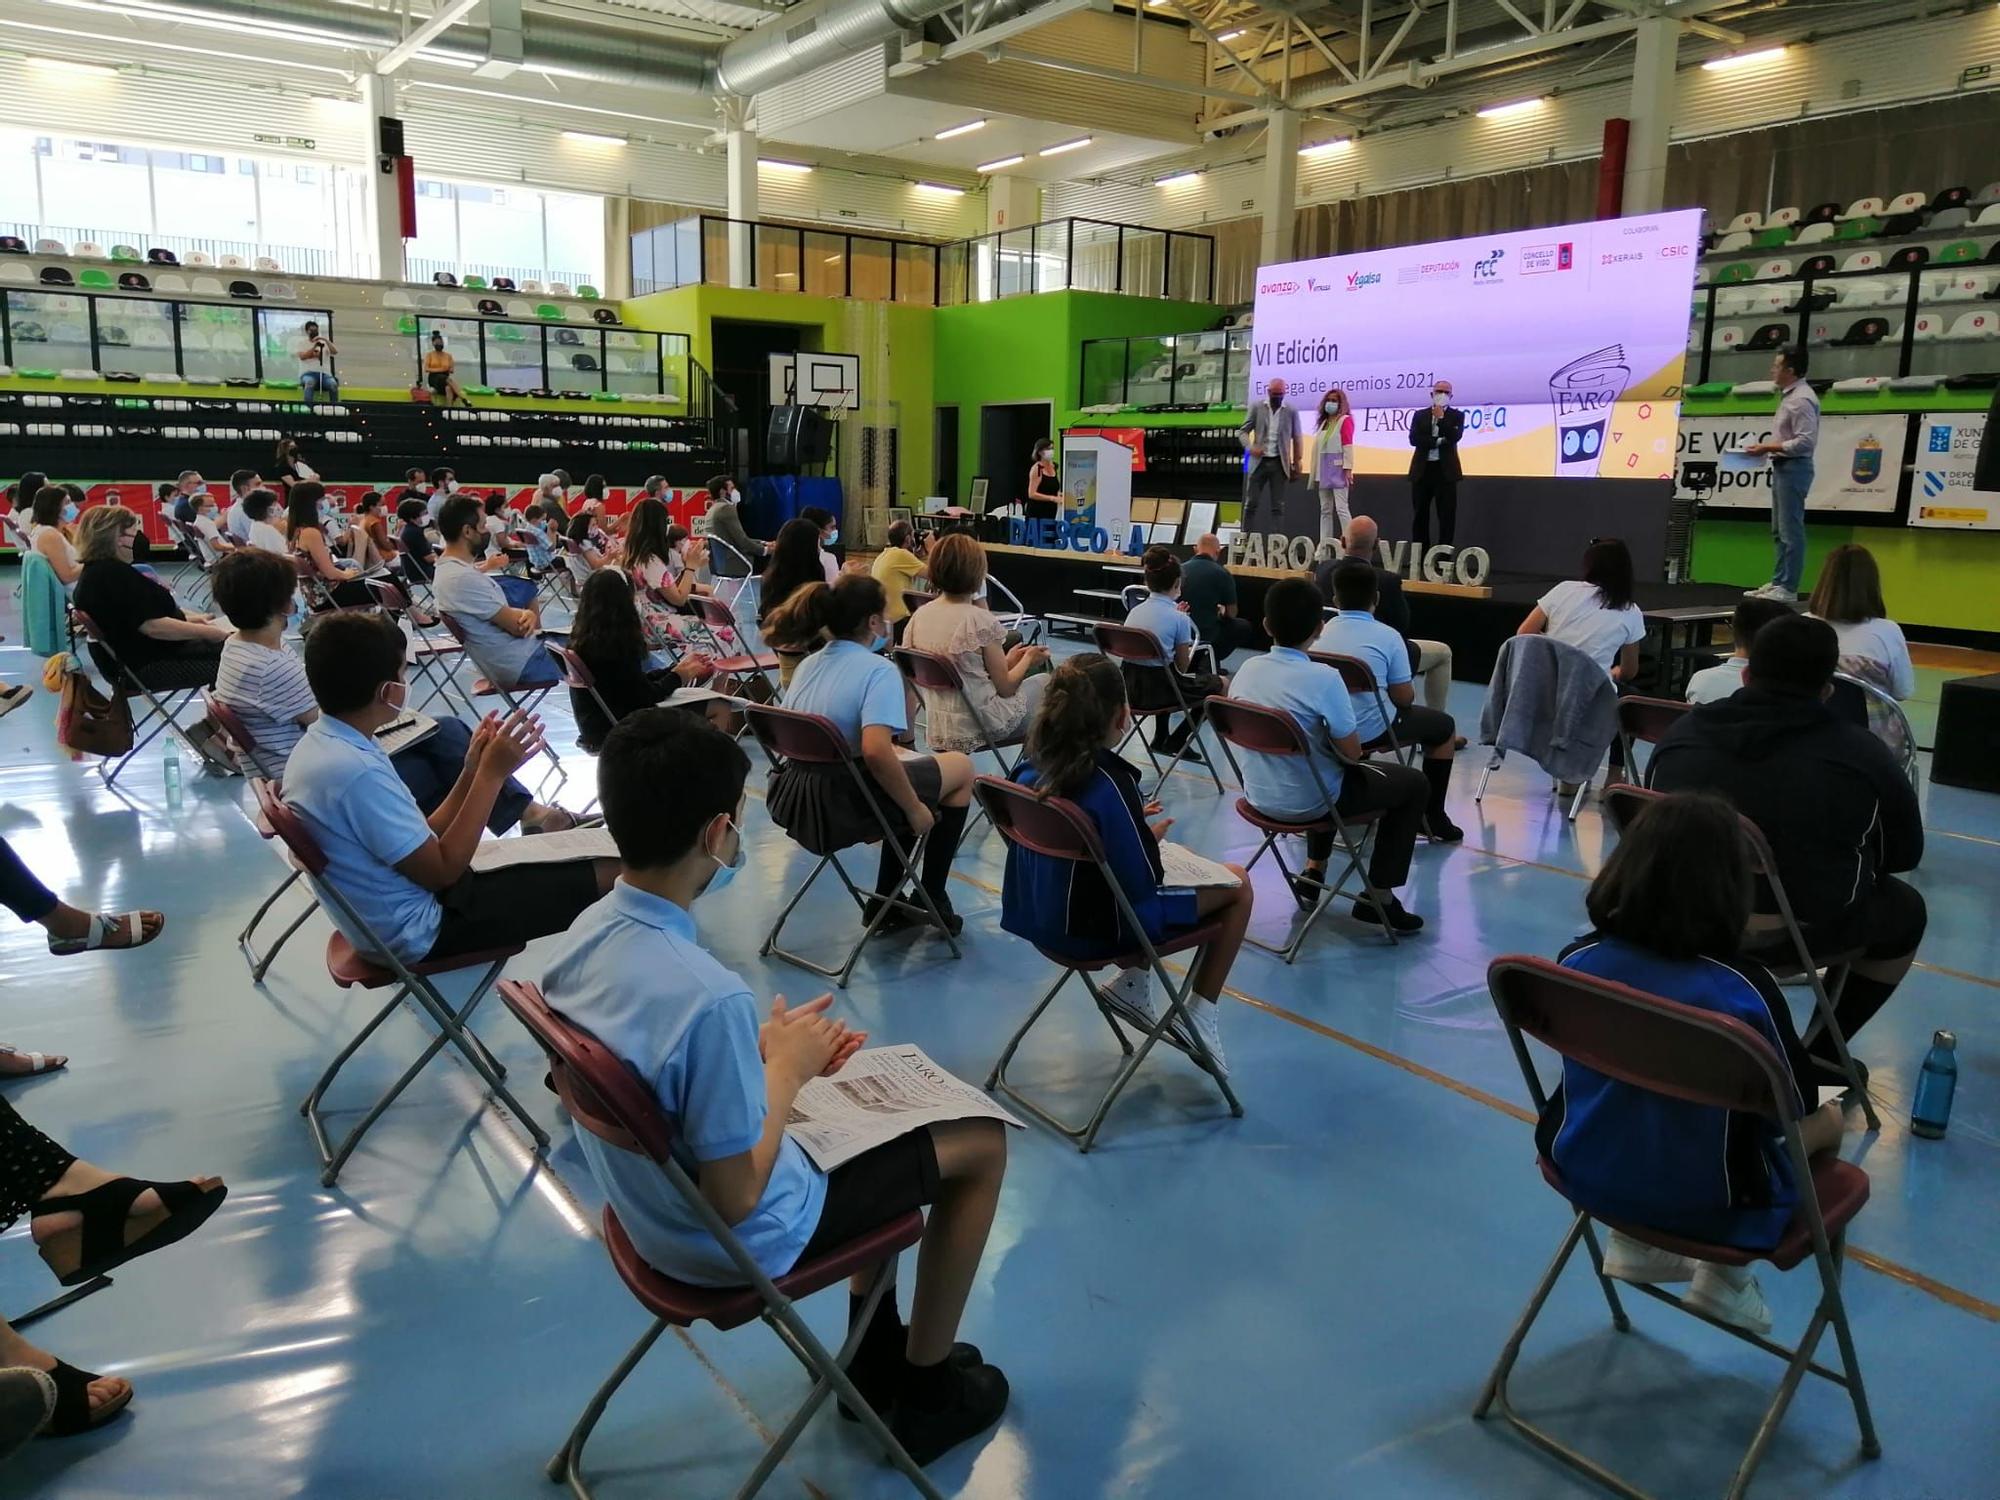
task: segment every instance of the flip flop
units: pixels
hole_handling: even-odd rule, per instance
[[[58,1390],[53,1378],[46,1372],[23,1366],[0,1369],[0,1463],[8,1458],[46,1426],[56,1410]]]
[[[164,915],[157,913],[135,911],[117,915],[99,913],[91,915],[89,931],[85,937],[76,939],[49,939],[49,952],[57,956],[73,956],[84,952],[106,948],[123,949],[143,946],[157,938],[164,929]],[[113,933],[128,930],[124,924],[128,924],[135,940],[125,943],[110,942]],[[144,918],[149,915],[160,916],[160,923],[150,936],[146,933]]]
[[[131,1403],[132,1395],[129,1385],[122,1398],[93,1411],[89,1399],[89,1386],[101,1377],[58,1360],[53,1370],[48,1373],[54,1381],[57,1393],[54,1411],[39,1435],[45,1438],[55,1438],[77,1435],[101,1427],[116,1417]]]
[[[190,1181],[161,1183],[121,1177],[80,1194],[47,1197],[31,1206],[32,1217],[75,1211],[82,1216],[80,1258],[77,1268],[58,1277],[60,1286],[78,1286],[144,1255],[174,1245],[203,1225],[228,1196],[226,1184],[204,1192]],[[156,1192],[168,1216],[154,1228],[128,1243],[124,1237],[134,1200],[149,1188]]]
[[[27,1069],[16,1072],[0,1071],[0,1079],[30,1077],[56,1071],[67,1066],[66,1060],[51,1063],[49,1056],[38,1052],[24,1052],[12,1046],[0,1045],[0,1055],[26,1058],[30,1065]]]

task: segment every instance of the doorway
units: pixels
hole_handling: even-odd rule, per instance
[[[797,354],[803,329],[800,325],[716,319],[711,320],[711,346],[714,381],[733,403],[741,440],[730,445],[742,458],[739,472],[753,474],[765,471],[765,439],[770,419],[769,354]]]
[[[956,405],[936,407],[934,419],[934,469],[930,493],[944,497],[953,504],[959,504],[959,409]]]
[[[988,510],[1005,505],[1021,505],[1025,499],[1027,474],[1032,461],[1034,445],[1042,439],[1055,437],[1051,401],[984,405],[980,409],[979,475],[990,479]]]

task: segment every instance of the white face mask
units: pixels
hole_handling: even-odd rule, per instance
[[[1434,408],[1442,410],[1448,407],[1450,399],[1450,392],[1433,392],[1432,399],[1432,404]]]

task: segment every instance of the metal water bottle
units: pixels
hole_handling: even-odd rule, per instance
[[[183,806],[182,791],[181,766],[176,743],[169,735],[164,757],[163,768],[166,801],[169,812],[176,813],[181,811]]]
[[[1955,1051],[1955,1035],[1950,1031],[1941,1029],[1935,1032],[1932,1045],[1921,1067],[1912,1108],[1910,1128],[1915,1135],[1935,1139],[1945,1136],[1951,1111],[1958,1072]]]

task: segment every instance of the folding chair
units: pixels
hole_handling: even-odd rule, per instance
[[[183,522],[169,514],[164,519],[188,554],[191,566],[195,574],[194,583],[201,590],[198,595],[191,586],[189,593],[190,600],[199,604],[205,600],[212,603],[212,563],[209,559],[207,547],[201,533],[189,523]],[[176,575],[176,588],[182,583],[186,570]]]
[[[1552,683],[1564,654],[1582,655],[1579,649],[1542,634],[1511,636],[1503,643],[1490,681],[1489,690],[1514,671],[1514,655],[1535,652],[1546,653],[1551,659],[1548,669]],[[1500,767],[1509,748],[1526,750],[1518,745],[1510,745],[1504,738],[1492,743],[1491,755],[1475,790],[1475,802],[1481,802],[1492,774]],[[1594,770],[1578,784],[1565,815],[1567,821],[1575,821],[1590,790],[1595,774]],[[1558,727],[1556,744],[1580,738],[1597,725],[1571,724]],[[1614,708],[1610,716],[1610,734],[1605,737],[1606,743],[1616,738],[1618,728]]]
[[[756,563],[714,533],[705,531],[700,534],[700,539],[708,548],[711,554],[710,575],[716,598],[724,598],[724,585],[731,585],[725,600],[733,609],[742,604],[746,595],[750,596],[751,604],[748,612],[753,618],[758,614],[756,594],[759,578]],[[740,565],[743,570],[740,574],[722,575],[715,572],[712,560],[714,549],[719,548]]]
[[[972,753],[989,752],[999,761],[1004,776],[1011,777],[1019,760],[1019,749],[1025,742],[1025,729],[1008,736],[997,736],[983,718],[965,690],[963,677],[956,665],[948,656],[905,646],[892,649],[891,657],[910,682],[922,692],[955,694],[978,732],[981,740]],[[985,814],[980,805],[964,831],[969,834],[972,823]],[[1010,759],[1007,749],[1018,752]]]
[[[564,646],[545,640],[543,644],[562,674],[562,685],[574,692],[585,693],[593,701],[608,723],[615,726],[620,720],[602,697],[588,666],[575,652]],[[577,746],[587,754],[595,755],[600,747],[593,744],[587,744],[580,737]]]
[[[778,658],[774,653],[749,651],[733,611],[727,603],[712,595],[695,594],[691,598],[692,620],[713,649],[710,653],[718,673],[740,678],[754,675],[763,679],[773,701],[778,699]]]
[[[1692,709],[1692,705],[1680,700],[1636,696],[1620,697],[1618,704],[1619,735],[1626,777],[1636,781],[1641,780],[1635,755],[1635,743],[1642,742],[1655,747],[1667,731]]]
[[[981,601],[988,610],[996,615],[1004,625],[1020,634],[1024,642],[1032,644],[1040,640],[1045,624],[1040,618],[1029,613],[1018,596],[994,575],[989,572],[986,580],[989,592]],[[1006,611],[993,609],[990,594],[994,589],[1000,593],[1008,607]]]
[[[1916,734],[1901,703],[1881,686],[1862,677],[1837,670],[1833,676],[1836,706],[1843,692],[1858,695],[1861,723],[1890,746],[1905,777],[1916,790],[1920,785],[1920,764]]]
[[[1122,926],[1136,938],[1135,951],[1083,960],[1038,947],[1043,957],[1060,967],[1061,972],[1010,1038],[983,1086],[1001,1093],[1088,1153],[1109,1111],[1157,1042],[1180,1051],[1213,1079],[1235,1118],[1244,1112],[1225,1075],[1186,1018],[1202,953],[1222,929],[1219,919],[1202,923],[1159,943],[1151,941],[1108,863],[1096,827],[1075,803],[1059,797],[1040,798],[1031,787],[983,775],[975,783],[975,795],[1009,844],[1040,856],[1094,866],[1113,895]],[[1125,1054],[1124,1062],[1084,1126],[1070,1126],[1016,1090],[1005,1073],[1019,1045],[1073,976],[1078,976]],[[1107,969],[1146,968],[1166,989],[1169,1003],[1154,1021],[1097,984],[1095,973]],[[1183,976],[1177,982],[1163,966],[1166,955],[1192,952]],[[1135,1050],[1119,1021],[1143,1038]]]
[[[478,660],[470,647],[461,622],[448,612],[441,612],[440,619],[446,631],[485,676],[474,684],[469,697],[499,696],[509,713],[533,713],[560,683],[560,677],[547,683],[520,685],[511,690],[503,686],[493,672]],[[541,752],[551,763],[560,787],[567,779],[567,773],[553,748],[544,742]],[[479,717],[477,707],[468,700],[474,717]],[[537,788],[546,782],[548,773],[544,774]]]
[[[1763,963],[1779,980],[1804,979],[1813,993],[1815,1012],[1852,1092],[1860,1100],[1869,1130],[1880,1130],[1880,1120],[1833,1011],[1855,962],[1865,954],[1860,945],[1836,945],[1835,949],[1814,954],[1789,900],[1767,839],[1753,820],[1739,813],[1755,876],[1761,888],[1769,890],[1774,911],[1759,911],[1759,915],[1778,916],[1789,956],[1766,948],[1752,949],[1748,955]],[[1607,813],[1622,834],[1645,805],[1663,798],[1663,793],[1640,786],[1623,784],[1606,789]]]
[[[260,958],[251,942],[252,933],[274,904],[303,876],[300,867],[287,860],[288,874],[282,883],[259,906],[237,938],[238,945],[251,969],[253,980],[260,983],[280,949],[319,907],[317,897],[310,900],[308,905]],[[202,696],[207,713],[220,728],[221,738],[246,778],[254,782],[268,779],[255,757],[256,743],[253,735],[235,710],[215,696],[212,691],[204,690]],[[251,819],[262,839],[276,839],[276,832],[260,809]]]
[[[1173,704],[1162,708],[1131,708],[1132,722],[1127,734],[1112,751],[1120,756],[1135,734],[1158,778],[1148,795],[1156,798],[1200,732],[1200,723],[1182,691],[1178,674],[1155,634],[1142,628],[1106,622],[1094,626],[1093,633],[1098,650],[1119,663],[1159,673],[1172,691]],[[1149,720],[1168,720],[1177,712],[1188,722],[1189,734],[1163,770],[1143,729]],[[1204,764],[1219,796],[1225,788],[1212,761],[1204,756]],[[1241,774],[1225,741],[1222,748],[1240,784]]]
[[[1324,804],[1324,815],[1303,820],[1276,818],[1255,808],[1245,796],[1237,799],[1236,813],[1265,836],[1246,866],[1251,870],[1266,850],[1272,853],[1289,886],[1292,875],[1278,842],[1282,836],[1333,833],[1347,862],[1334,880],[1324,883],[1314,908],[1286,946],[1280,948],[1246,935],[1251,944],[1293,963],[1308,933],[1337,899],[1367,899],[1380,911],[1387,911],[1388,894],[1375,887],[1367,876],[1363,855],[1381,812],[1370,811],[1343,816],[1310,754],[1305,735],[1297,720],[1285,711],[1227,697],[1210,698],[1211,720],[1219,737],[1250,754],[1300,757],[1310,770]],[[1360,876],[1362,890],[1354,893],[1345,887],[1350,874]],[[1386,922],[1381,929],[1393,946],[1401,940]],[[1347,766],[1347,774],[1362,774],[1359,766]],[[1357,840],[1354,829],[1364,830]]]
[[[714,1210],[676,1153],[673,1123],[631,1068],[590,1033],[560,1016],[530,982],[501,981],[501,998],[539,1044],[549,1063],[550,1083],[577,1126],[615,1147],[651,1159],[743,1275],[742,1286],[717,1288],[690,1285],[653,1268],[633,1245],[613,1206],[606,1204],[602,1218],[605,1245],[620,1279],[655,1320],[598,1389],[545,1472],[552,1481],[567,1482],[578,1500],[593,1500],[581,1467],[584,1447],[612,1397],[666,1329],[707,1323],[722,1333],[760,1319],[815,1378],[812,1391],[767,1449],[735,1496],[747,1500],[761,1489],[830,1393],[846,1405],[925,1500],[942,1500],[941,1494],[855,1387],[846,1370],[882,1297],[893,1294],[897,1256],[923,1237],[923,1215],[911,1211],[774,1279],[766,1275],[735,1233]],[[861,1314],[838,1354],[829,1352],[797,1312],[795,1301],[875,1267]]]
[[[319,576],[311,558],[301,553],[294,553],[291,558],[299,581],[299,592],[309,614],[323,614],[333,612],[336,606],[330,590]]]
[[[906,852],[898,840],[869,774],[847,747],[837,728],[824,717],[746,701],[744,709],[749,726],[774,768],[793,762],[809,766],[841,766],[852,780],[879,829],[882,843],[902,862],[902,880],[891,895],[884,897],[840,965],[831,968],[777,946],[782,927],[822,872],[830,865],[864,916],[874,894],[857,887],[838,858],[839,849],[818,850],[802,844],[820,859],[780,912],[759,950],[761,956],[773,956],[833,980],[837,986],[844,987],[863,949],[893,908],[930,922],[943,934],[955,959],[963,955],[918,875],[926,837],[918,837]]]
[[[1489,966],[1489,987],[1539,1116],[1550,1105],[1524,1038],[1532,1037],[1563,1057],[1635,1088],[1688,1103],[1767,1116],[1781,1125],[1800,1199],[1792,1220],[1776,1247],[1763,1252],[1698,1241],[1632,1224],[1603,1222],[1647,1245],[1704,1261],[1740,1267],[1761,1260],[1787,1272],[1810,1257],[1819,1273],[1821,1296],[1800,1342],[1791,1348],[1710,1317],[1655,1285],[1627,1284],[1627,1288],[1689,1313],[1725,1333],[1785,1360],[1787,1368],[1725,1495],[1731,1500],[1743,1497],[1805,1373],[1813,1373],[1847,1390],[1857,1418],[1864,1458],[1880,1454],[1840,1285],[1847,1226],[1869,1198],[1869,1177],[1831,1152],[1808,1159],[1800,1131],[1801,1113],[1782,1060],[1761,1035],[1736,1020],[1562,968],[1538,957],[1502,956]],[[1591,1213],[1574,1203],[1557,1167],[1544,1157],[1539,1163],[1543,1178],[1577,1210],[1571,1226],[1481,1391],[1473,1416],[1482,1419],[1493,1409],[1541,1450],[1631,1500],[1646,1500],[1644,1492],[1524,1418],[1511,1406],[1507,1383],[1526,1337],[1580,1240],[1585,1244],[1617,1330],[1630,1330],[1618,1287],[1605,1273]],[[1812,1357],[1829,1323],[1838,1341],[1842,1371],[1819,1365]]]
[[[1416,764],[1418,746],[1401,747],[1395,732],[1396,709],[1382,685],[1377,683],[1369,666],[1360,659],[1335,653],[1307,651],[1308,658],[1316,663],[1332,667],[1339,672],[1350,697],[1363,696],[1372,697],[1384,722],[1384,733],[1363,746],[1364,755],[1386,750],[1402,764],[1407,766]]]
[[[409,626],[410,638],[407,660],[424,679],[431,691],[413,707],[420,711],[441,697],[448,712],[456,712],[452,693],[454,684],[453,669],[464,654],[464,648],[458,641],[433,635],[424,622],[436,626],[437,620],[420,613],[404,589],[388,578],[371,577],[364,580],[379,608],[392,618]],[[476,719],[479,715],[466,696],[464,701]]]
[[[469,1019],[509,958],[525,950],[524,943],[432,962],[406,963],[393,955],[340,890],[325,875],[326,859],[309,829],[272,782],[261,780],[252,783],[261,813],[292,856],[315,895],[337,922],[325,954],[329,973],[338,988],[394,989],[389,999],[333,1059],[300,1106],[323,1165],[321,1184],[330,1188],[367,1131],[448,1042],[455,1046],[502,1106],[511,1111],[532,1136],[539,1151],[547,1148],[550,1138],[505,1087],[506,1070],[471,1029]],[[438,1030],[421,1053],[376,1102],[336,1148],[332,1143],[322,1115],[322,1099],[342,1067],[406,998],[412,997]],[[454,1010],[433,981],[438,975],[483,969],[467,999]],[[370,950],[364,954],[340,928],[349,927],[362,935]]]
[[[90,644],[92,657],[116,694],[124,699],[143,698],[148,707],[133,724],[134,746],[122,756],[101,758],[97,768],[106,787],[111,786],[126,767],[164,731],[183,733],[177,717],[201,690],[201,685],[160,690],[165,696],[164,700],[122,661],[88,615],[71,605],[72,632],[83,635]],[[198,764],[204,759],[197,746],[187,743]],[[140,738],[139,731],[150,723],[153,727]]]

